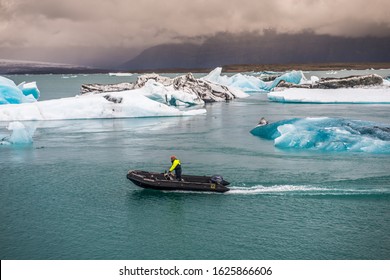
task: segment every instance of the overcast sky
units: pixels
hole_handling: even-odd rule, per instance
[[[168,42],[179,42],[191,37],[210,35],[220,32],[262,31],[264,29],[273,28],[280,32],[296,33],[308,28],[319,34],[327,34],[353,37],[370,35],[377,36],[390,36],[390,0],[223,0],[107,0],[0,0],[0,58],[38,59],[72,63],[83,58],[81,54],[75,53],[77,49],[92,49],[85,57],[102,56],[113,53],[113,59],[121,59],[119,53],[129,49],[129,56],[132,50],[139,51],[146,47]]]

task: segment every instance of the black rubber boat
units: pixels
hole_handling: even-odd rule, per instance
[[[148,189],[164,190],[169,191],[191,191],[214,192],[221,192],[221,193],[229,191],[229,188],[225,186],[229,185],[229,182],[225,181],[222,177],[218,175],[210,176],[202,176],[182,175],[182,181],[178,181],[175,179],[170,178],[170,177],[163,173],[159,173],[136,170],[130,170],[127,174],[127,178],[135,184],[140,187]]]

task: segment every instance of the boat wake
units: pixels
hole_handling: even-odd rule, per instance
[[[308,196],[334,195],[338,196],[351,195],[390,195],[390,189],[380,188],[375,189],[361,188],[353,188],[331,187],[303,185],[275,185],[271,186],[255,185],[256,186],[246,187],[234,186],[230,187],[230,191],[226,193],[227,195],[231,194],[248,195],[264,194],[265,195],[285,195]]]
[[[247,187],[249,186],[236,186],[229,186],[230,190],[222,194],[225,195],[257,195],[280,196],[309,196],[313,197],[318,196],[337,196],[341,197],[346,196],[350,197],[357,196],[390,196],[390,189],[386,187],[369,188],[353,187],[350,186],[346,187],[338,186],[340,187],[331,186],[333,187],[306,185],[278,185],[268,186],[258,185]],[[222,195],[214,192],[202,192],[187,190],[166,191],[162,190],[163,193],[175,193],[198,194],[213,194]]]

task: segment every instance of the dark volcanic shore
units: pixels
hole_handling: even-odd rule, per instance
[[[377,62],[373,63],[326,63],[304,64],[271,64],[249,65],[243,64],[235,65],[231,65],[223,66],[223,72],[246,72],[253,71],[257,72],[264,71],[286,71],[293,70],[314,71],[318,71],[325,70],[323,71],[332,70],[341,70],[345,69],[350,70],[382,69],[390,69],[390,62],[386,62],[380,63]]]

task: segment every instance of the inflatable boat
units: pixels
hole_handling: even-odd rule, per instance
[[[229,187],[225,187],[230,183],[226,181],[219,175],[209,176],[204,176],[182,175],[182,180],[180,181],[165,173],[160,173],[150,172],[138,170],[130,170],[127,174],[127,178],[131,181],[136,185],[143,188],[150,189],[169,191],[189,191],[212,192],[221,192],[221,193],[229,191]]]

